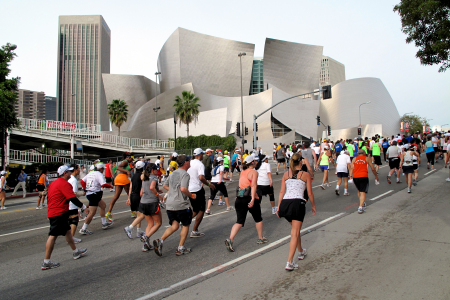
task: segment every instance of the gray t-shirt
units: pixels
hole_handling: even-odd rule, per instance
[[[307,159],[310,165],[310,166],[314,166],[314,163],[313,150],[309,148],[307,149],[305,149],[301,150],[302,156],[303,157]]]
[[[286,151],[285,150],[282,146],[279,150],[278,148],[277,155],[277,159],[280,159],[285,158],[285,154],[282,153]]]
[[[156,196],[154,194],[150,189],[150,186],[153,180],[154,181],[156,182],[156,190],[159,192],[158,178],[155,175],[151,174],[150,175],[149,181],[142,181],[142,185],[143,193],[140,203],[146,204],[153,203],[159,203],[159,198]]]
[[[181,169],[177,169],[168,176],[170,177],[166,180],[165,185],[169,186],[169,190],[168,195],[166,202],[166,209],[171,211],[175,211],[184,210],[189,208],[189,201],[188,197],[181,192],[180,188],[183,187],[189,188],[190,175],[185,170]]]

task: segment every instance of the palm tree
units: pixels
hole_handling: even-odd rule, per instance
[[[199,112],[199,108],[201,105],[197,103],[200,99],[193,94],[189,91],[182,91],[182,99],[177,95],[175,99],[175,104],[173,105],[175,108],[175,113],[179,121],[180,126],[183,122],[187,127],[187,137],[189,137],[189,125],[192,121],[195,124],[198,119]]]
[[[124,100],[117,99],[113,99],[111,104],[108,104],[107,109],[108,107],[108,114],[110,118],[111,123],[118,127],[118,134],[120,137],[120,128],[123,124],[123,123],[127,121],[128,113],[128,106]]]

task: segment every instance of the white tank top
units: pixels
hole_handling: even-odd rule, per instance
[[[0,182],[1,184],[1,179],[4,178],[5,178],[3,185],[1,188],[3,191],[5,189],[6,185],[6,177],[2,175],[0,178]]]
[[[407,151],[404,157],[403,164],[403,166],[412,166],[413,164],[413,155],[411,155],[411,151]]]
[[[286,191],[284,196],[283,199],[304,199],[304,192],[306,188],[306,183],[302,180],[297,178],[297,173],[294,178],[290,178],[285,181],[286,187]]]

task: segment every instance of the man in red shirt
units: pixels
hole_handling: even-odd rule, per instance
[[[45,259],[40,269],[45,270],[58,267],[61,265],[56,262],[52,262],[50,259],[54,246],[56,240],[58,236],[65,236],[67,242],[73,250],[73,259],[77,259],[86,255],[88,249],[77,249],[74,243],[69,224],[69,202],[71,202],[77,206],[84,209],[89,213],[89,209],[81,202],[79,200],[74,193],[71,185],[68,181],[74,169],[64,165],[59,167],[57,172],[59,176],[48,188],[47,201],[48,205],[47,216],[50,222],[50,227],[49,236],[46,245]]]
[[[104,174],[105,174],[106,183],[109,184],[113,185],[112,180],[112,173],[113,175],[112,168],[112,161],[113,160],[109,159],[107,164],[105,166],[105,170]],[[112,192],[114,191],[112,187],[110,190],[110,192]]]

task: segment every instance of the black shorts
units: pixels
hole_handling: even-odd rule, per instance
[[[372,150],[368,150],[368,155],[372,156]]]
[[[381,156],[377,155],[378,156],[373,156],[375,164],[378,165],[382,165],[381,158]]]
[[[184,226],[188,226],[191,224],[192,218],[192,210],[193,209],[189,208],[184,210],[174,211],[167,210],[168,220],[169,218],[169,223],[171,226],[174,220]]]
[[[45,186],[41,184],[37,184],[37,186],[36,187],[39,192],[43,192],[45,190]]]
[[[204,211],[206,210],[206,204],[205,191],[202,186],[202,188],[199,191],[195,192],[191,192],[192,194],[196,194],[196,199],[193,199],[189,198],[191,203],[193,212],[197,213],[201,211],[205,212]]]
[[[264,196],[269,195],[273,195],[274,193],[274,191],[273,186],[267,185],[257,185],[258,195]]]
[[[254,204],[251,209],[247,206],[251,201],[251,197],[237,197],[235,203],[235,207],[237,218],[236,224],[241,224],[243,228],[246,220],[247,212],[251,213],[255,223],[258,223],[262,221],[261,208],[260,204],[260,200],[256,199],[255,198]]]
[[[359,192],[363,192],[368,193],[369,185],[369,178],[367,177],[362,177],[358,178],[353,178],[353,181],[356,187]]]
[[[305,217],[306,209],[305,207],[306,201],[302,199],[283,199],[281,202],[280,207],[278,213],[279,216],[285,218],[288,222],[292,222],[294,220],[298,221],[303,222]]]
[[[106,183],[111,183],[112,181],[112,177],[105,177]]]
[[[156,202],[154,203],[139,203],[139,206],[138,211],[143,214],[147,216],[151,216],[156,214],[160,211],[160,207],[158,202],[157,204]]]
[[[229,172],[229,167],[224,167],[224,172]]]
[[[69,214],[70,213],[66,212],[65,213],[59,216],[53,217],[49,217],[50,225],[49,236],[65,236],[70,229],[69,222]]]
[[[402,167],[403,173],[407,174],[414,173],[415,168],[414,165],[412,166],[404,166]]]
[[[394,169],[399,169],[400,165],[400,159],[397,157],[393,158],[389,158],[389,166],[391,170]]]
[[[285,158],[284,158],[277,159],[277,162],[280,163],[285,163],[286,161],[286,159]]]
[[[414,170],[417,171],[419,170],[419,166],[416,162],[416,164],[413,164]]]
[[[69,225],[73,225],[77,226],[79,222],[78,209],[68,210],[68,217],[69,215],[68,221]],[[76,217],[73,217],[74,216]]]
[[[215,186],[215,190],[212,190],[211,188],[210,195],[210,200],[214,200],[214,199],[216,195],[219,191],[223,194],[224,197],[228,197],[228,193],[225,185],[224,182],[219,183],[221,184],[217,183],[212,183],[210,184]]]
[[[337,172],[337,177],[340,178],[347,178],[349,177],[349,173],[347,172]]]
[[[140,195],[133,193],[131,193],[130,196],[130,207],[131,211],[138,211],[140,205],[140,201],[141,199]]]
[[[336,152],[336,157],[338,157],[340,155],[341,151],[336,151],[335,154]]]
[[[97,207],[99,203],[102,199],[103,191],[101,191],[88,195],[86,195],[86,197],[89,201],[89,206],[93,206]]]
[[[241,171],[238,165],[237,166],[237,162],[235,162],[235,163],[231,165],[231,173],[234,173],[234,171],[236,168],[239,173],[241,172]]]

